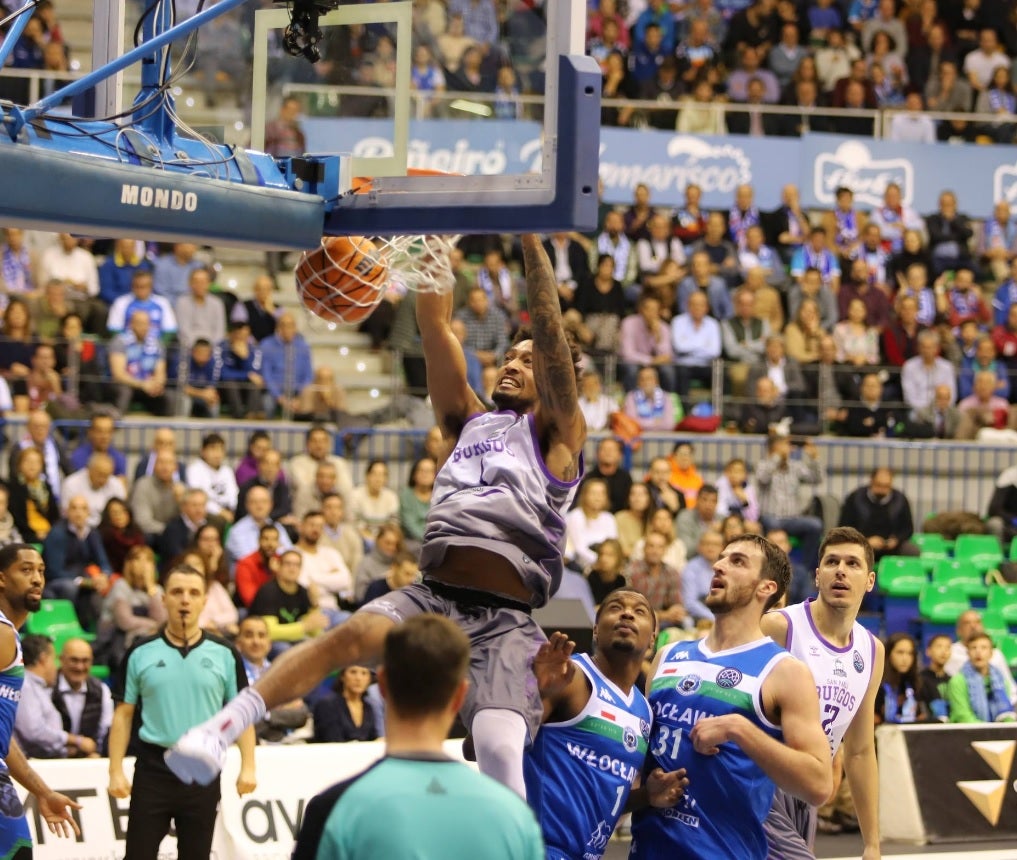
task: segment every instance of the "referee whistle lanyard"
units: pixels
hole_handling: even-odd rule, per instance
[[[190,648],[189,635],[186,626],[186,620],[189,614],[188,610],[182,609],[179,611],[182,627],[183,637],[183,644],[182,651],[184,659],[187,658]]]

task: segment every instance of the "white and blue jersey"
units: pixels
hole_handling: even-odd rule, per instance
[[[533,607],[543,606],[558,589],[563,571],[562,553],[565,541],[565,516],[583,472],[581,458],[578,478],[570,482],[561,481],[548,470],[542,455],[533,414],[519,414],[508,410],[473,415],[462,429],[456,446],[436,476],[419,562],[423,573],[440,566],[449,546],[479,547],[509,559],[532,594]],[[478,571],[478,589],[483,587],[483,571]]]
[[[643,768],[651,727],[650,704],[634,686],[628,696],[603,675],[588,655],[577,655],[571,659],[588,679],[592,690],[588,702],[579,714],[569,721],[543,724],[523,760],[527,798],[540,823],[545,843],[547,860],[600,860],[623,809],[634,781]]]
[[[0,623],[10,626],[15,634],[16,652],[10,664],[0,670],[0,770],[0,857],[13,857],[23,850],[31,851],[30,833],[21,802],[11,780],[6,760],[13,731],[15,718],[24,680],[24,668],[21,642],[14,624],[0,612]]]
[[[763,683],[778,662],[791,655],[766,638],[714,654],[703,641],[674,643],[663,654],[651,683],[649,698],[654,721],[647,772],[658,766],[667,772],[685,767],[689,783],[679,805],[665,809],[647,809],[633,814],[633,842],[630,858],[680,857],[684,860],[764,860],[768,852],[762,823],[770,808],[775,785],[757,764],[734,743],[723,743],[715,756],[697,753],[686,735],[701,718],[739,714],[773,738],[782,739],[782,732],[764,714],[761,694]]]

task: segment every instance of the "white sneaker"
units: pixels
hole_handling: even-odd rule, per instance
[[[203,727],[197,727],[185,733],[172,748],[165,751],[164,760],[171,771],[183,782],[187,784],[198,783],[206,786],[215,780],[224,767],[226,758],[226,743],[218,733]]]

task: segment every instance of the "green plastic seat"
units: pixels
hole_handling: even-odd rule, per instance
[[[985,631],[997,645],[1001,639],[1009,635],[1009,629],[1008,624],[1001,612],[997,610],[986,609],[981,612],[982,625]]]
[[[1017,635],[1008,635],[1000,640],[997,646],[1010,667],[1017,665]]]
[[[877,567],[877,583],[881,592],[892,597],[916,597],[921,593],[922,589],[929,581],[926,571],[921,559],[901,556],[884,556],[880,561]]]
[[[948,546],[946,541],[941,534],[933,533],[927,533],[922,532],[911,535],[911,542],[917,546],[921,553],[922,557],[937,558],[943,558],[948,556]]]
[[[1010,542],[1008,557],[1010,561],[1017,561],[1017,539],[1015,539]]]
[[[1017,584],[994,584],[989,589],[987,599],[987,610],[999,614],[1007,625],[1017,625]]]
[[[939,624],[955,624],[958,618],[962,613],[971,609],[971,601],[961,588],[954,586],[929,583],[922,590],[919,596],[919,611],[923,619]]]
[[[26,633],[46,635],[53,640],[55,649],[58,655],[67,639],[80,638],[90,642],[94,641],[95,635],[84,630],[80,624],[72,602],[67,600],[45,599],[41,602],[39,610],[29,615],[25,627]]]
[[[983,577],[972,560],[954,558],[956,559],[940,559],[933,570],[932,577],[932,583],[958,587],[962,589],[969,599],[982,599],[987,596],[988,590]]]
[[[998,567],[1004,559],[1002,549],[997,538],[993,535],[982,535],[965,534],[959,535],[954,546],[954,558],[970,560],[981,573]]]

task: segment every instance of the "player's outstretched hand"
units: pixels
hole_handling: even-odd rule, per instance
[[[544,698],[550,698],[562,692],[573,679],[576,669],[570,658],[575,648],[575,643],[561,632],[554,632],[548,641],[540,646],[533,660],[533,672],[536,677],[540,694]]]
[[[45,821],[49,829],[53,834],[65,838],[80,836],[80,828],[71,810],[80,810],[82,806],[61,793],[50,790],[48,794],[37,796],[38,811]]]
[[[697,752],[706,755],[718,754],[720,745],[728,741],[731,736],[731,715],[714,717],[706,717],[696,722],[689,735]]]
[[[164,760],[171,771],[185,784],[198,783],[202,785],[208,785],[218,776],[225,764],[226,756],[226,743],[221,734],[205,725],[190,729],[172,747],[164,752]]]
[[[680,800],[689,781],[684,768],[669,772],[665,772],[660,768],[656,768],[646,778],[645,785],[650,806],[660,808],[674,807]]]

